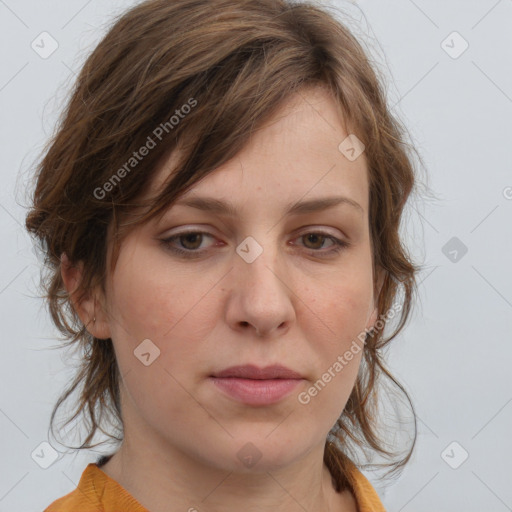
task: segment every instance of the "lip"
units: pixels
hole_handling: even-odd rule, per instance
[[[262,368],[260,368],[254,365],[242,365],[240,366],[234,366],[225,369],[212,375],[213,377],[220,378],[225,378],[234,377],[244,379],[256,379],[260,380],[267,379],[303,379],[302,375],[282,365],[273,365]]]
[[[293,391],[304,379],[300,374],[290,369],[280,365],[274,365],[263,368],[259,368],[253,365],[238,366],[231,367],[216,373],[209,378],[215,386],[230,397],[238,401],[248,405],[268,405],[279,402]]]

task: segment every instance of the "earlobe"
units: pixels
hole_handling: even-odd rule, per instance
[[[97,298],[88,293],[81,297],[81,292],[80,285],[83,273],[83,262],[79,262],[75,265],[72,264],[64,251],[61,255],[61,274],[62,280],[71,300],[74,309],[89,333],[93,336],[99,339],[106,339],[110,338],[110,330],[106,315]]]
[[[65,252],[63,252],[60,257],[61,265],[61,276],[64,284],[67,291],[70,296],[75,292],[79,284],[80,277],[81,273],[81,268],[78,268],[76,266],[72,266]]]

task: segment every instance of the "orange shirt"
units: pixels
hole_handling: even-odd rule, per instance
[[[51,503],[43,512],[149,512],[124,488],[100,469],[96,463],[89,463],[83,472],[77,487],[75,490]],[[368,480],[355,466],[352,473],[355,498],[360,512],[386,512],[376,492]]]

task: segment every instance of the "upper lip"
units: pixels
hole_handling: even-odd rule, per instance
[[[269,379],[303,379],[302,375],[288,368],[281,365],[273,365],[262,368],[260,368],[254,365],[243,365],[239,366],[235,366],[227,368],[214,374],[213,377],[222,378],[226,378],[230,377],[252,379],[258,379],[262,380]]]

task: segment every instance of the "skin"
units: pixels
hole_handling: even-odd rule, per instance
[[[193,508],[215,512],[243,510],[250,512],[357,511],[351,492],[336,493],[323,458],[325,438],[342,412],[354,384],[362,354],[361,350],[307,405],[298,402],[298,394],[310,388],[345,353],[359,334],[375,324],[378,314],[373,293],[372,256],[368,221],[369,193],[365,154],[350,162],[337,148],[348,134],[339,118],[334,102],[324,89],[313,87],[291,97],[275,117],[253,135],[248,145],[231,161],[214,171],[185,193],[186,197],[207,196],[234,203],[238,216],[219,215],[173,204],[159,221],[136,229],[124,240],[114,274],[108,276],[106,297],[97,291],[75,306],[93,336],[112,339],[122,377],[121,394],[125,438],[119,450],[102,469],[152,512],[167,512]],[[247,362],[263,367],[277,362],[302,374],[305,378],[298,389],[275,405],[247,406],[221,393],[207,377],[215,371]],[[345,203],[319,212],[284,217],[285,204],[340,194],[359,203],[361,211]],[[190,229],[208,233],[201,238],[176,238],[171,246],[203,253],[192,260],[174,254],[159,241]],[[248,235],[254,238],[264,250],[251,264],[240,257],[235,250]],[[146,367],[133,352],[147,338],[160,349],[159,357]],[[62,274],[67,290],[73,292],[80,281],[81,267],[71,267],[63,257]],[[250,469],[239,460],[236,453],[250,441],[262,456]],[[150,193],[155,193],[172,171],[172,155],[153,180]],[[333,246],[330,235],[350,243],[350,247],[328,254]],[[326,238],[309,239],[305,234],[325,232]]]

